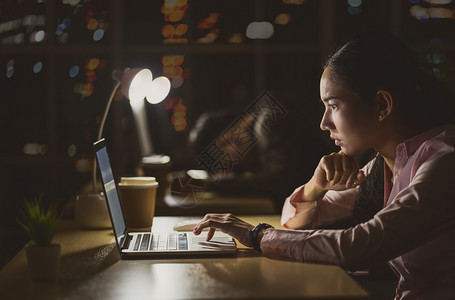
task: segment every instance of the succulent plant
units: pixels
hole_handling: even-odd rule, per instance
[[[60,219],[62,214],[60,213],[55,205],[50,205],[46,210],[41,203],[42,196],[31,201],[26,201],[22,210],[20,211],[21,217],[17,220],[20,225],[26,232],[31,239],[39,246],[49,246],[57,230]]]

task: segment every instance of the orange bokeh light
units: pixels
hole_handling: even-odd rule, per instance
[[[184,60],[184,56],[182,55],[177,56],[173,55],[166,55],[162,57],[162,64],[165,65],[171,65],[178,66],[183,64]]]
[[[169,78],[173,78],[177,76],[181,76],[183,74],[183,70],[181,67],[177,66],[169,65],[164,65],[163,68],[164,75]]]
[[[100,59],[98,58],[92,58],[88,60],[85,66],[86,69],[89,70],[96,70],[100,65]]]
[[[86,78],[88,83],[92,83],[96,80],[97,76],[95,71],[89,70],[87,70],[86,73]]]
[[[283,13],[281,13],[277,15],[274,21],[275,21],[276,24],[281,25],[287,25],[291,20],[291,16],[289,14]]]
[[[176,22],[180,21],[184,18],[185,14],[185,12],[183,11],[176,11],[165,15],[165,21],[172,22]]]
[[[239,33],[235,33],[231,34],[228,38],[228,42],[231,43],[242,43],[244,41],[244,37],[243,34]]]
[[[185,34],[187,32],[188,28],[189,27],[185,24],[178,24],[177,26],[176,24],[175,31],[175,35],[181,36]]]
[[[174,36],[175,34],[175,27],[172,25],[168,24],[164,26],[163,25],[162,32],[161,30],[163,36],[166,38],[170,38]]]
[[[92,31],[96,29],[98,25],[98,21],[94,18],[91,18],[87,23],[87,28],[88,30],[92,30]]]
[[[200,20],[196,27],[199,29],[209,29],[213,27],[220,19],[220,14],[218,13],[210,13],[209,16]]]
[[[187,111],[186,107],[183,103],[183,99],[178,99],[178,103],[172,108],[174,112],[171,118],[171,121],[176,131],[181,131],[185,129],[186,127],[186,111]]]

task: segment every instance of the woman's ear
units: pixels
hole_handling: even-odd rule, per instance
[[[378,111],[378,120],[381,121],[388,117],[391,113],[393,108],[393,98],[390,92],[386,90],[378,90],[376,94],[376,99]]]

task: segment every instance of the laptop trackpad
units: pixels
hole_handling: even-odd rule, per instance
[[[193,247],[202,248],[208,249],[207,248],[213,249],[226,250],[234,248],[235,250],[236,246],[235,243],[232,238],[233,237],[227,236],[214,236],[210,241],[206,241],[206,237],[204,236],[193,236],[191,240],[191,243]]]

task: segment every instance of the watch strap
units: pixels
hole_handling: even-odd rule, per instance
[[[249,231],[249,235],[251,244],[254,249],[260,252],[261,252],[260,244],[258,240],[258,234],[261,229],[266,228],[272,228],[272,226],[266,223],[259,223],[259,224]]]

